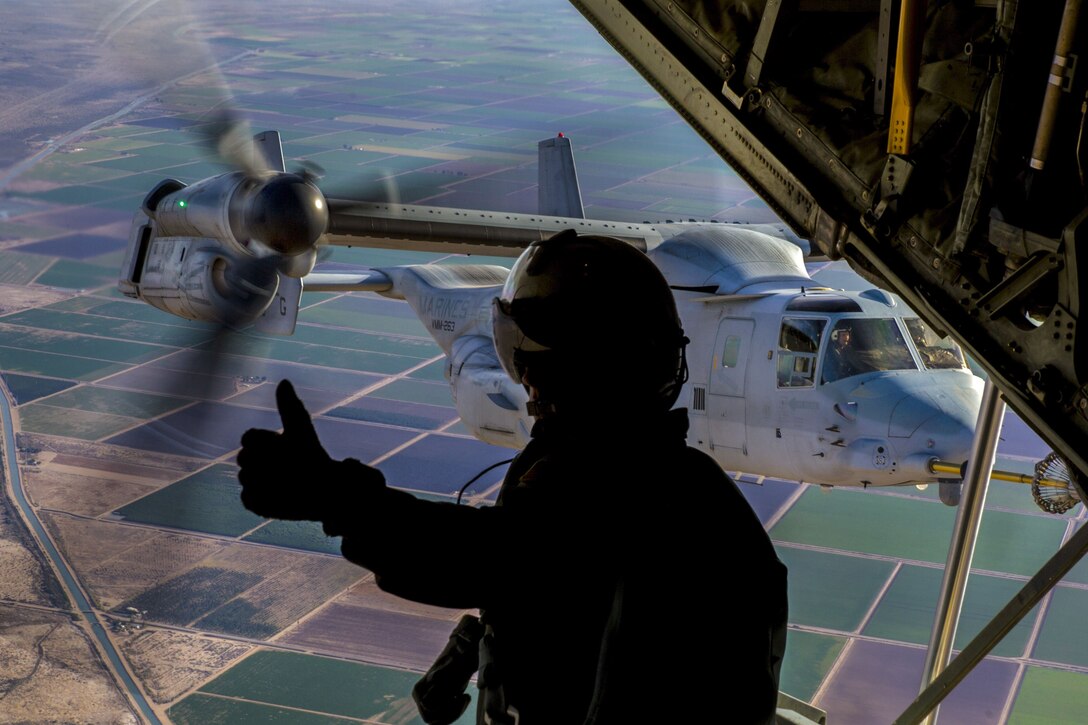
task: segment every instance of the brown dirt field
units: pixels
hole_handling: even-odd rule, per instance
[[[241,543],[230,545],[203,561],[202,566],[254,573],[266,577],[272,576],[286,569],[305,563],[312,555],[297,551]]]
[[[6,502],[0,502],[0,599],[46,605],[62,606],[67,600],[50,601],[51,572],[47,574],[37,550],[31,550],[28,546],[35,546],[20,521],[14,519],[15,514],[11,506]],[[0,497],[4,496],[4,477],[0,474]],[[0,659],[0,675],[4,669]]]
[[[39,561],[19,542],[5,538],[0,538],[0,599],[39,604],[48,604],[41,592],[44,588]],[[0,658],[0,664],[4,659]]]
[[[5,284],[0,284],[0,314],[6,314],[29,308],[51,304],[73,296],[73,294],[44,288]]]
[[[346,560],[319,556],[308,556],[304,560],[268,578],[239,597],[261,611],[258,621],[280,630],[291,625],[314,609],[324,604],[367,573]]]
[[[142,485],[134,482],[110,479],[105,472],[88,470],[84,475],[63,470],[45,462],[39,469],[24,469],[24,483],[30,499],[40,507],[59,510],[86,516],[97,516],[110,512],[122,505],[154,490],[156,485]]]
[[[456,610],[443,608],[417,603],[402,599],[379,589],[372,575],[368,577],[336,600],[336,604],[373,609],[378,609],[448,621],[455,622],[468,610]]]
[[[91,594],[101,609],[111,609],[165,579],[178,574],[222,549],[224,544],[215,540],[185,535],[162,533],[104,561],[93,568],[81,572],[81,576]]]
[[[173,470],[133,463],[65,453],[56,453],[50,462],[53,465],[87,469],[97,472],[107,473],[159,482],[169,482],[177,479],[177,472]]]
[[[339,656],[359,659],[368,662],[425,671],[445,645],[454,626],[453,622],[377,609],[372,609],[333,603],[303,623],[279,641]]]
[[[159,468],[169,471],[176,472],[175,479],[208,465],[206,460],[159,453],[121,446],[87,441],[38,433],[21,433],[18,438],[19,445],[36,447],[42,450],[107,461],[134,464],[144,467]]]
[[[138,722],[81,629],[72,623],[69,617],[57,613],[0,605],[0,690],[4,695],[0,709],[0,722],[55,722],[134,723]]]
[[[206,680],[252,650],[253,646],[205,636],[166,630],[147,629],[120,640],[121,649],[153,700],[159,704],[169,703]]]
[[[61,548],[67,561],[81,574],[106,560],[158,535],[154,530],[141,527],[125,526],[117,523],[79,518],[56,512],[42,512],[43,521]]]

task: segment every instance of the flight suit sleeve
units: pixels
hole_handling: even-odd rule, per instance
[[[504,542],[509,541],[515,516],[499,507],[474,508],[470,506],[423,500],[383,485],[370,493],[350,510],[337,512],[325,522],[327,534],[343,536],[341,548],[345,558],[374,572],[380,588],[400,597],[432,605],[455,608],[472,608],[484,606],[495,597],[499,582],[495,572],[503,570]],[[487,560],[481,558],[486,550]]]

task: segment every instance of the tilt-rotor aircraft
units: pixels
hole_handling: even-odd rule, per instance
[[[852,293],[823,286],[807,274],[801,241],[775,226],[716,223],[629,224],[584,219],[570,141],[562,135],[539,144],[540,215],[327,199],[307,174],[287,174],[277,133],[266,132],[227,156],[246,159],[242,169],[187,186],[166,179],[148,194],[135,217],[120,285],[121,291],[175,315],[236,326],[256,320],[257,330],[285,335],[293,332],[302,291],[369,291],[407,301],[446,355],[446,374],[459,415],[475,436],[489,443],[520,449],[527,443],[532,422],[526,410],[527,394],[500,369],[491,328],[492,303],[509,271],[501,265],[410,265],[346,273],[312,272],[319,245],[374,246],[514,256],[530,243],[569,230],[618,238],[645,251],[671,285],[690,345],[687,354],[690,376],[678,402],[691,412],[690,444],[708,452],[727,470],[840,486],[877,486],[940,483],[943,501],[956,503],[960,479],[933,471],[934,461],[962,462],[968,456],[983,383],[971,373],[957,344],[936,334],[895,296],[876,288]],[[615,350],[615,365],[639,365],[625,350]]]
[[[293,300],[322,234],[331,243],[416,239],[475,248],[516,248],[566,227],[623,238],[645,247],[675,289],[692,345],[692,377],[683,400],[697,417],[692,443],[710,449],[730,469],[768,443],[791,453],[792,478],[844,477],[836,483],[902,482],[914,476],[929,440],[895,434],[945,420],[942,403],[901,390],[886,398],[887,380],[965,375],[961,370],[929,369],[924,358],[939,332],[953,336],[988,373],[974,445],[976,472],[993,453],[1004,398],[1066,460],[1067,497],[1084,500],[1088,468],[1088,336],[1078,334],[1088,191],[1085,152],[1088,76],[1078,65],[1088,47],[1082,0],[1032,4],[1007,0],[570,0],[598,31],[763,198],[791,230],[832,260],[841,258],[879,287],[895,291],[918,315],[918,323],[872,296],[811,290],[797,254],[749,229],[625,225],[422,208],[368,206],[299,192],[297,205],[323,205],[295,219],[302,232],[291,240],[247,236],[272,221],[243,193],[232,206],[236,185],[262,183],[253,177],[204,181],[191,190],[163,187],[148,195],[121,288],[188,317],[213,316],[212,295],[235,295],[215,304],[252,314],[272,306],[266,327],[290,321]],[[485,420],[483,401],[516,406],[519,393],[499,379],[489,356],[484,305],[503,273],[480,268],[445,273],[425,268],[406,271],[376,270],[358,285],[415,301],[450,356],[451,379],[461,412],[478,431],[493,426],[518,437],[516,410]],[[920,722],[1088,550],[1088,526],[1078,530],[941,674],[955,630],[945,615],[958,616],[978,523],[965,514],[957,520],[921,695],[896,722]],[[906,372],[884,359],[861,374],[829,381],[828,346],[842,341],[841,320],[851,318],[850,343],[870,333],[860,323],[882,325]],[[890,412],[869,420],[869,392]],[[182,258],[189,248],[203,256],[188,267]],[[984,499],[969,495],[970,508],[980,514]],[[945,342],[939,358],[959,355]],[[968,468],[970,488],[983,479]]]

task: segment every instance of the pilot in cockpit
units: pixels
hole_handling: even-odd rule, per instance
[[[861,371],[861,367],[858,362],[856,349],[852,344],[852,327],[841,327],[833,332],[829,350],[825,357],[823,377],[823,382],[831,382],[854,375]]]

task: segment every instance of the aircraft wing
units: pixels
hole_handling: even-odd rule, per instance
[[[329,198],[329,228],[321,241],[331,245],[405,249],[452,254],[476,254],[516,257],[530,244],[572,227],[582,234],[601,234],[624,240],[643,250],[651,249],[662,241],[662,234],[655,225],[550,216],[346,200]]]
[[[899,294],[933,326],[954,335],[987,370],[1016,410],[1084,473],[1088,470],[1088,337],[1077,335],[1081,299],[1078,282],[1086,215],[1085,174],[1081,148],[1088,72],[1075,73],[1076,56],[1083,57],[1088,31],[1076,28],[1081,2],[1027,4],[988,0],[934,3],[884,0],[570,0],[599,31],[778,213],[794,230],[832,258],[845,257],[857,271]]]
[[[391,289],[393,285],[392,281],[386,274],[377,270],[367,269],[350,272],[312,272],[303,278],[304,290],[315,292],[352,292],[356,291],[385,292]]]

